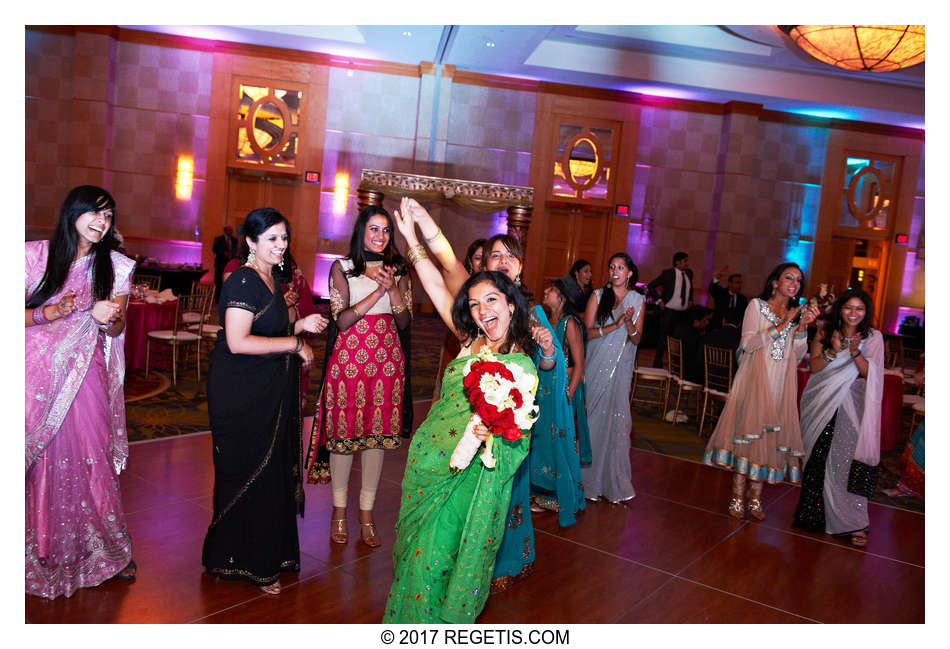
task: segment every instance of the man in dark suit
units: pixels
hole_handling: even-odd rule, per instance
[[[718,327],[725,322],[731,322],[741,325],[748,302],[748,298],[741,293],[742,287],[742,275],[738,273],[729,274],[726,286],[721,285],[722,279],[729,267],[725,266],[719,272],[709,285],[708,290],[714,301],[715,307],[715,315],[713,319],[714,326]]]
[[[692,270],[688,268],[688,256],[686,252],[678,251],[673,256],[673,267],[663,270],[660,275],[648,284],[647,289],[656,299],[656,303],[660,310],[659,325],[659,337],[653,363],[653,367],[663,367],[663,361],[667,346],[666,339],[675,326],[682,320],[687,309],[693,304],[693,277]]]
[[[233,258],[237,256],[237,240],[234,235],[232,226],[226,225],[223,229],[223,234],[214,239],[212,251],[215,256],[214,267],[215,299],[220,295],[222,283],[223,270],[227,263]]]

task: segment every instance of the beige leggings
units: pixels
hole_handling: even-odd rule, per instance
[[[362,481],[359,500],[359,509],[364,510],[372,510],[382,470],[384,449],[367,449],[360,452]],[[348,486],[353,460],[353,454],[330,453],[330,461],[331,481],[334,507],[343,508],[347,507],[347,496]]]

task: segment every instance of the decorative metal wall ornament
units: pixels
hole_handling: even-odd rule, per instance
[[[246,168],[263,168],[287,172],[297,171],[298,161],[299,135],[303,89],[295,84],[262,82],[235,79],[234,94],[236,101],[234,116],[233,145],[236,149],[230,165]]]

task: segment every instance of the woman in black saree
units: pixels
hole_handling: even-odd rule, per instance
[[[283,570],[300,571],[296,513],[303,510],[300,458],[301,421],[299,391],[300,364],[310,365],[314,353],[298,334],[322,332],[328,322],[324,316],[314,313],[291,324],[283,295],[273,274],[289,245],[289,223],[276,209],[262,208],[250,211],[242,227],[242,256],[247,261],[224,282],[218,312],[223,326],[212,352],[207,388],[215,476],[212,520],[204,541],[202,562],[208,572],[219,578],[247,580],[271,595],[280,593],[279,573]]]

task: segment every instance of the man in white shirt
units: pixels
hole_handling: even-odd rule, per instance
[[[659,335],[653,365],[655,367],[662,367],[667,346],[666,337],[682,319],[684,313],[693,303],[693,288],[692,271],[688,266],[688,253],[680,251],[673,254],[673,267],[663,270],[659,276],[647,285],[648,291],[653,295],[660,310]]]

